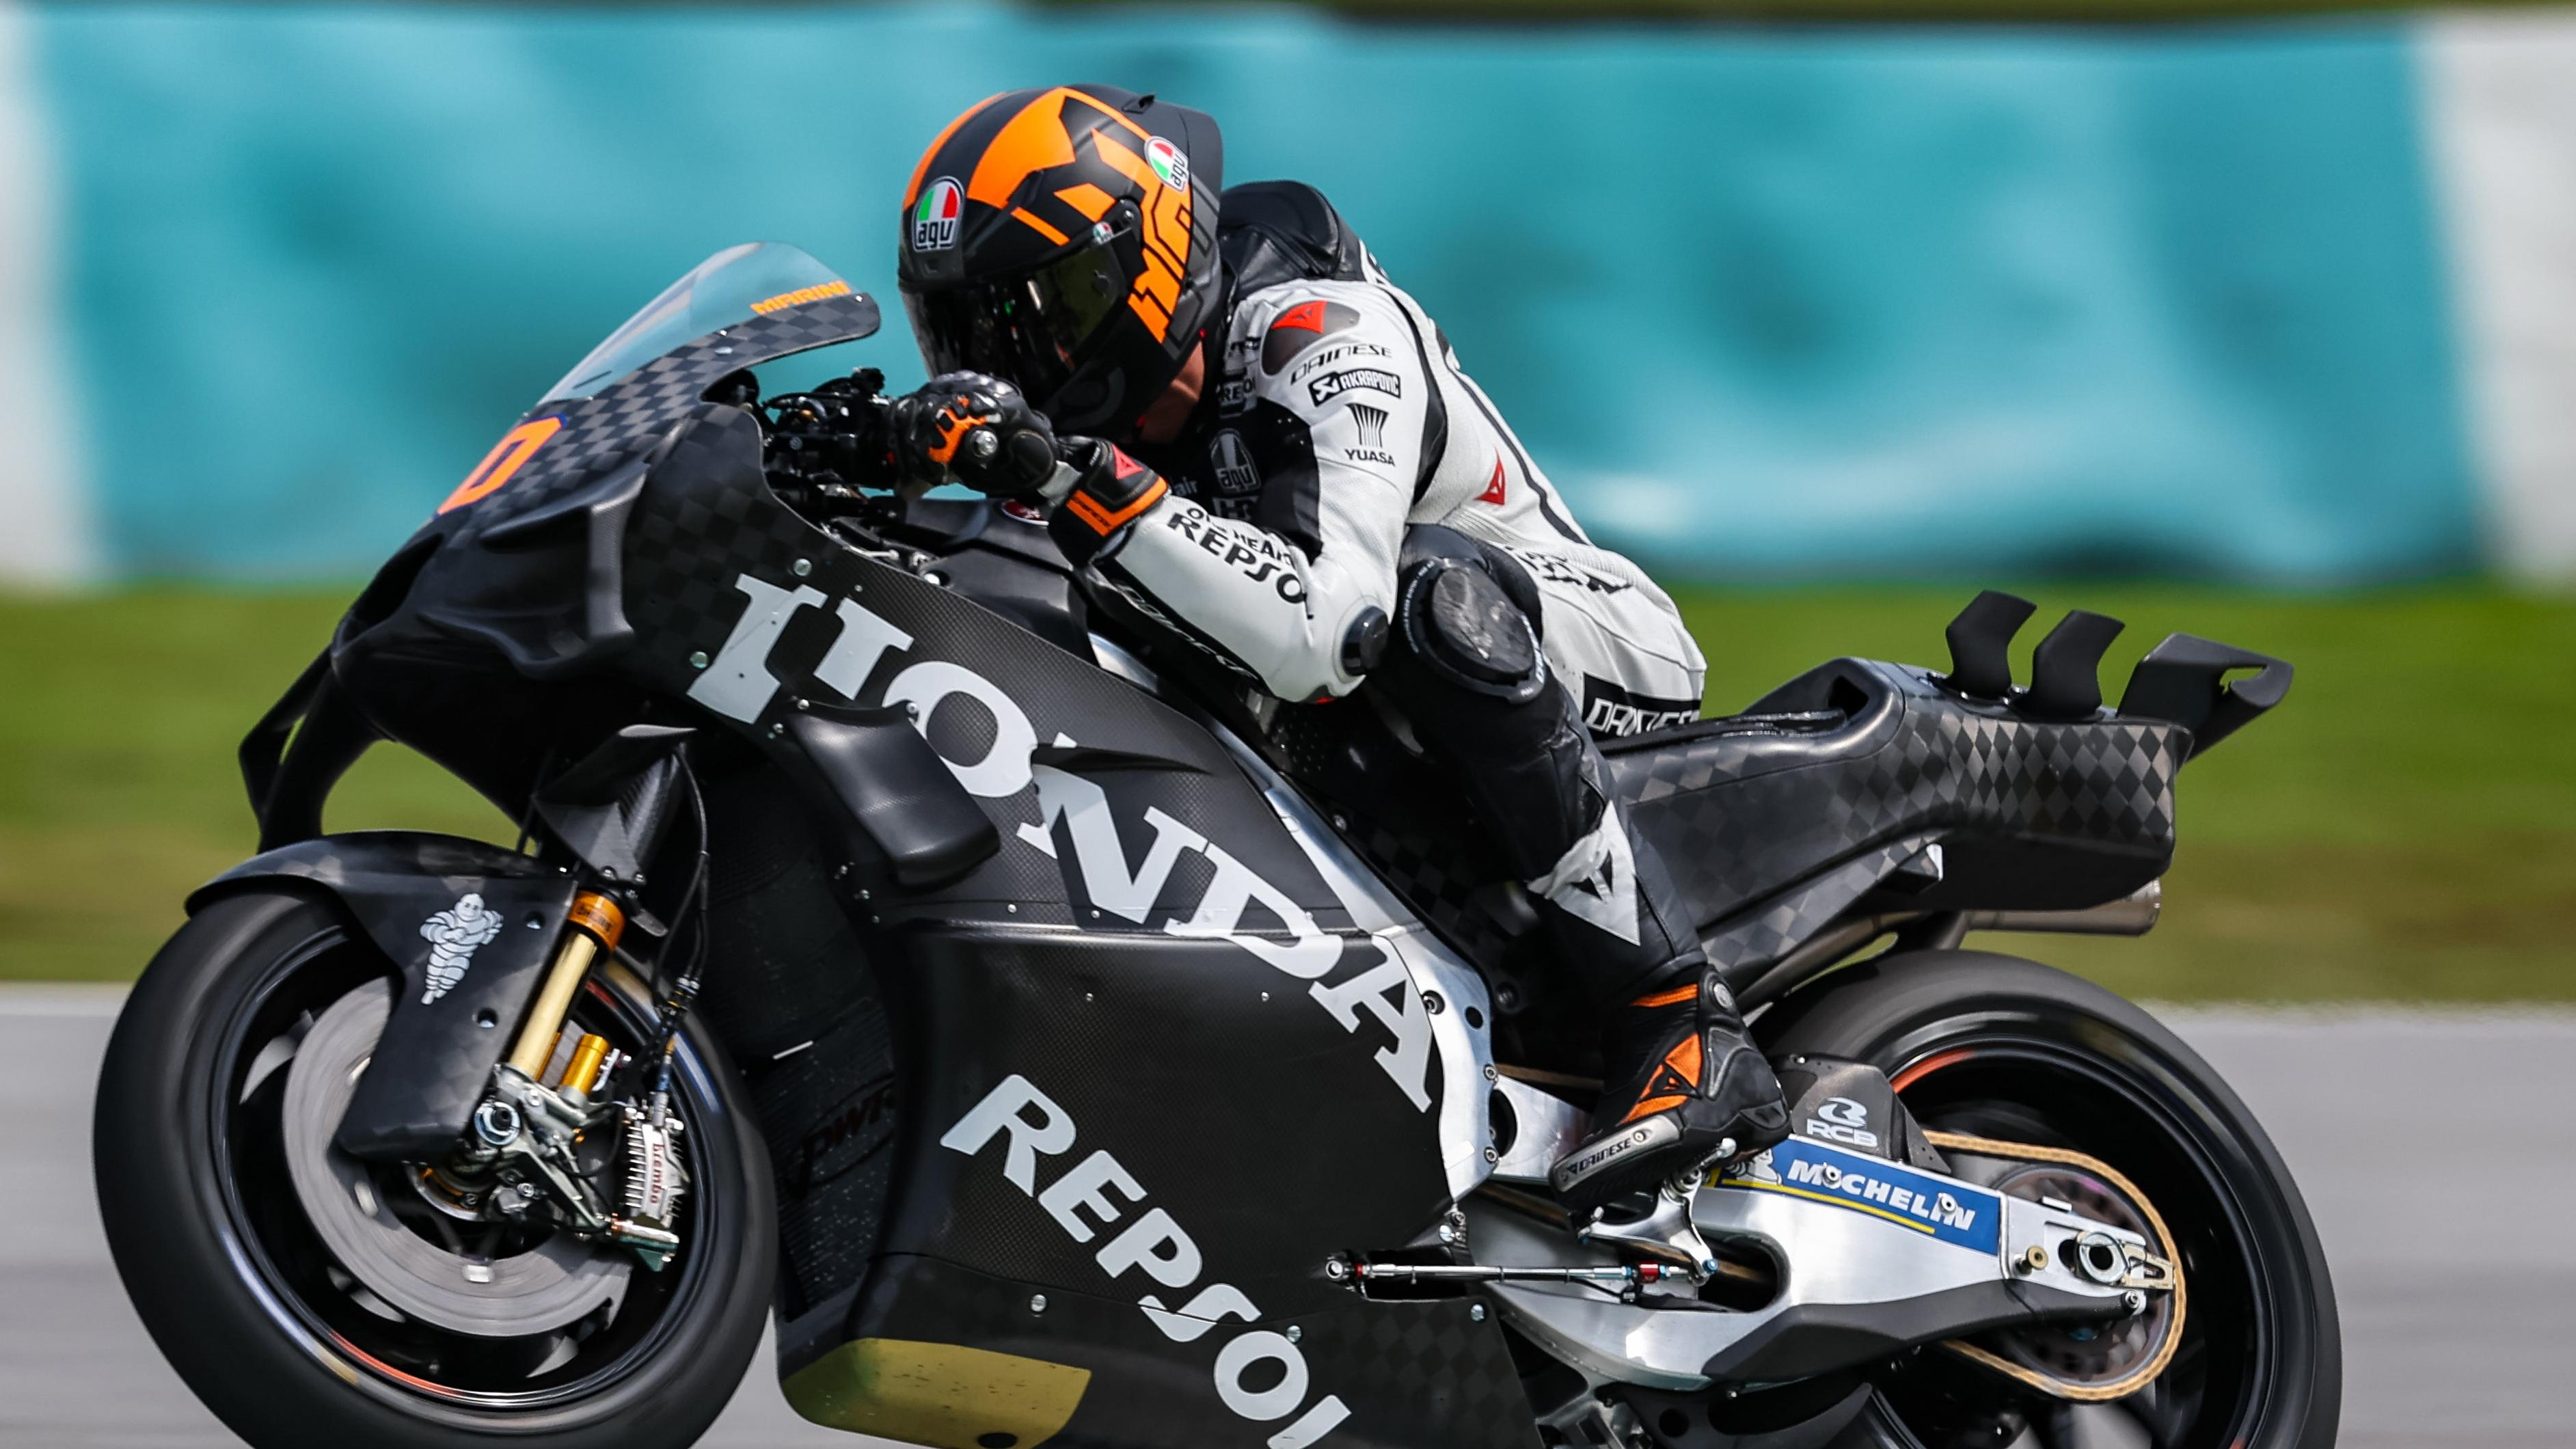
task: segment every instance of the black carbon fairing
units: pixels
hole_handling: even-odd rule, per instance
[[[586,398],[548,401],[529,411],[474,477],[395,554],[344,617],[329,648],[330,682],[375,732],[419,749],[518,817],[540,773],[644,712],[641,700],[610,687],[602,671],[634,643],[625,578],[626,536],[646,480],[717,406],[701,400],[712,384],[738,370],[821,345],[865,337],[877,330],[878,308],[863,295],[812,298],[683,344]],[[466,495],[495,474],[501,479],[486,495]],[[738,409],[722,408],[747,429],[752,420]]]
[[[1285,772],[1332,806],[1344,837],[1425,922],[1497,980],[1497,1004],[1509,1013],[1516,989],[1504,967],[1514,938],[1531,923],[1505,914],[1501,887],[1508,873],[1499,855],[1483,843],[1494,822],[1475,821],[1459,789],[1439,770],[1426,767],[1361,700],[1282,708],[1274,717],[1266,736]]]
[[[737,766],[712,770],[706,784],[711,875],[707,919],[714,962],[698,1009],[726,1043],[747,1080],[767,1144],[778,1204],[780,1357],[799,1364],[839,1344],[850,1300],[875,1251],[893,1160],[898,1115],[889,1016],[878,979],[830,876],[834,860],[807,804],[782,774]]]
[[[1465,1302],[1397,1305],[1363,1302],[1326,1276],[1325,1263],[1361,1242],[1395,1246],[1422,1233],[1448,1195],[1418,1133],[1423,1120],[1351,1046],[1339,1019],[1266,963],[1227,944],[1136,932],[915,931],[900,968],[921,1034],[913,1061],[940,1063],[938,1073],[904,1073],[908,1149],[881,1248],[845,1337],[958,1341],[1090,1372],[1094,1386],[1056,1443],[1182,1448],[1263,1441],[1296,1414],[1338,1419],[1332,1442],[1395,1446],[1512,1444],[1527,1441],[1527,1412],[1500,1336],[1469,1319]],[[1246,1371],[1221,1355],[1294,1351],[1307,1390],[1279,1411],[1246,1412],[1249,1385],[1278,1380],[1282,1367]],[[1025,1156],[1015,1127],[984,1130],[999,1092],[1017,1122],[1063,1128]],[[1393,1364],[1377,1356],[1388,1340],[1416,1350]]]
[[[758,434],[745,414],[710,406],[653,471],[628,524],[622,570],[635,641],[613,668],[652,696],[689,699],[797,779],[799,721],[821,711],[909,704],[950,779],[988,817],[1001,848],[956,879],[918,889],[824,822],[831,881],[885,1000],[896,1066],[888,1170],[895,1186],[856,1295],[828,1270],[794,1285],[808,1316],[785,1324],[793,1397],[826,1418],[847,1387],[844,1345],[890,1341],[955,1343],[1083,1369],[1093,1377],[1065,1443],[1196,1446],[1278,1433],[1215,1375],[1219,1352],[1294,1319],[1312,1352],[1357,1358],[1378,1320],[1323,1274],[1325,1259],[1417,1240],[1451,1199],[1436,1128],[1445,1091],[1413,984],[1352,918],[1241,768],[1206,728],[1089,660],[917,573],[855,553],[778,503],[761,477]],[[1301,1357],[1312,1387],[1291,1410],[1349,1417],[1337,1443],[1493,1444],[1492,1419],[1443,1427],[1418,1386],[1328,1383]],[[996,1092],[1039,1093],[1078,1135],[1015,1170],[1007,1135],[968,1147],[955,1135]],[[1106,1246],[1157,1224],[1189,1242],[1189,1267],[1103,1263]],[[832,1156],[832,1124],[772,1132],[786,1196],[813,1153]],[[1447,1331],[1481,1344],[1496,1393],[1518,1394],[1498,1333],[1462,1321]],[[1069,1306],[1051,1317],[1027,1309],[1037,1293]],[[812,1315],[847,1311],[836,1333]]]
[[[645,470],[664,458],[701,414],[708,388],[731,373],[809,349],[870,336],[878,328],[878,308],[865,296],[844,294],[793,305],[688,343],[646,364],[592,397],[538,404],[520,424],[559,424],[488,497],[446,507],[414,539],[437,535],[444,545],[410,588],[425,627],[490,645],[523,674],[540,679],[567,674],[615,655],[630,643],[618,547]]]

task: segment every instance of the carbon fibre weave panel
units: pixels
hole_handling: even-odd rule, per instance
[[[1754,706],[1761,712],[1843,707],[1848,723],[1825,733],[1743,734],[1689,727],[1618,744],[1605,751],[1615,783],[1707,929],[1791,890],[1839,862],[1908,842],[1880,862],[1889,871],[1926,838],[1943,844],[1947,877],[1920,897],[1925,908],[2073,908],[2115,898],[2163,873],[2175,837],[2174,781],[2189,735],[2169,722],[2111,717],[2069,723],[2035,722],[1946,694],[1920,669],[1847,659],[1821,668]],[[1829,917],[1811,906],[1778,923],[1782,933]]]
[[[627,455],[649,447],[696,407],[712,384],[737,370],[805,350],[872,335],[880,321],[877,303],[861,293],[808,301],[701,337],[652,360],[591,398],[539,404],[521,419],[561,418],[563,430],[533,454],[506,486],[469,510],[468,532],[486,532],[546,506],[593,479]]]

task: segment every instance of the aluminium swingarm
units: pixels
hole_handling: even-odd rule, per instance
[[[1571,1285],[1504,1278],[1491,1291],[1505,1321],[1588,1374],[1660,1389],[1692,1392],[1717,1382],[1766,1382],[1819,1375],[1919,1344],[1958,1339],[1992,1328],[2056,1321],[2096,1321],[2136,1316],[2155,1298],[2172,1296],[2178,1318],[2182,1279],[2170,1238],[2150,1216],[2151,1234],[2089,1219],[2058,1204],[2018,1198],[1974,1182],[1801,1135],[1692,1183],[1686,1203],[1659,1194],[1653,1211],[1635,1223],[1593,1222],[1582,1233],[1581,1250],[1663,1258],[1676,1279],[1691,1271],[1668,1259],[1693,1256],[1696,1242],[1741,1242],[1780,1265],[1777,1290],[1757,1309],[1689,1311],[1586,1293]],[[1478,1247],[1504,1262],[1566,1258],[1563,1233],[1480,1200],[1467,1204]],[[1941,1150],[2008,1159],[2061,1161],[2122,1188],[2148,1215],[2153,1212],[2106,1164],[2071,1153],[1942,1135]],[[2052,1382],[2039,1385],[2054,1396],[2076,1397]]]

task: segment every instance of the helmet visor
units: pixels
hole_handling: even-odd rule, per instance
[[[904,302],[924,359],[933,374],[963,370],[987,373],[1012,382],[1041,405],[1073,376],[1081,348],[1124,300],[1129,288],[1117,248],[1128,230],[1097,227],[1086,244],[1050,260],[1032,272],[1007,280],[974,283],[930,292],[904,291]]]

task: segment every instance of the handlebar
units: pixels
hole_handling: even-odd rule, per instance
[[[709,394],[711,399],[743,407],[761,420],[767,448],[766,467],[781,482],[827,497],[855,498],[870,490],[891,491],[901,483],[891,452],[890,400],[884,396],[884,376],[880,369],[865,367],[811,389],[758,399],[756,382],[748,372],[737,374]]]

